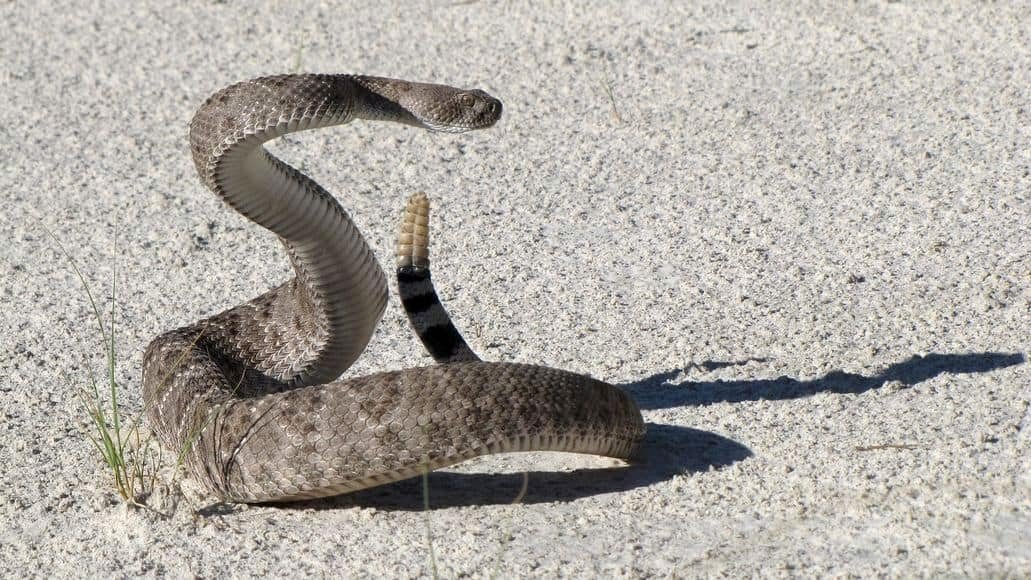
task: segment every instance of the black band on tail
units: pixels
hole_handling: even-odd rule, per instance
[[[413,266],[397,267],[396,273],[400,298],[410,322],[417,335],[433,358],[439,363],[480,360],[463,338],[441,303],[433,285],[429,268]]]

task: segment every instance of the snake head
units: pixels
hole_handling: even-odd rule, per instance
[[[465,90],[450,89],[446,99],[440,99],[442,95],[438,94],[434,104],[419,111],[415,115],[424,126],[434,131],[455,133],[491,127],[500,119],[503,107],[500,100],[479,89]]]
[[[491,127],[501,118],[502,104],[500,100],[479,89],[460,89],[444,85],[421,83],[376,77],[361,76],[354,79],[370,93],[364,97],[367,110],[363,116],[404,122],[434,131],[456,133]]]

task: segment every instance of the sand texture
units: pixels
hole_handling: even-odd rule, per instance
[[[30,2],[1,2],[0,136],[0,577],[419,577],[482,577],[929,576],[992,577],[1031,574],[1031,73],[1031,13],[1026,2],[625,2],[401,1],[294,3],[200,2]],[[622,387],[639,402],[650,428],[638,462],[626,467],[601,458],[537,453],[484,458],[430,475],[428,513],[419,479],[331,499],[284,507],[217,504],[168,468],[148,502],[165,515],[123,505],[84,430],[88,423],[75,393],[105,362],[89,302],[74,272],[43,228],[55,232],[108,310],[111,279],[116,276],[117,378],[129,417],[141,414],[140,363],[145,346],[158,333],[247,300],[291,275],[276,238],[228,209],[199,183],[189,154],[186,126],[205,97],[233,80],[296,71],[363,73],[485,89],[505,102],[505,118],[492,130],[449,136],[391,124],[364,123],[289,136],[269,146],[339,197],[388,269],[400,210],[410,192],[425,190],[434,202],[434,279],[459,328],[485,359],[546,364],[590,374]],[[382,324],[349,376],[430,363],[393,295]],[[526,497],[512,505],[527,472]]]

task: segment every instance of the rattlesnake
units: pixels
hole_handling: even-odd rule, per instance
[[[190,141],[194,162],[204,184],[236,211],[280,236],[297,277],[249,301],[190,325],[160,335],[149,344],[143,359],[143,396],[151,426],[164,445],[178,454],[191,476],[223,500],[245,502],[283,501],[335,495],[398,480],[485,454],[510,451],[557,450],[630,458],[644,434],[640,412],[630,397],[613,386],[585,376],[537,365],[483,362],[466,345],[438,301],[428,272],[428,201],[418,194],[410,199],[397,243],[399,290],[411,323],[439,364],[336,381],[365,348],[387,304],[387,279],[369,247],[341,205],[313,180],[269,154],[261,144],[290,132],[345,123],[355,119],[388,120],[437,131],[458,132],[492,126],[501,115],[501,102],[482,91],[366,76],[305,74],[266,77],[238,83],[217,92],[202,105],[190,124]]]

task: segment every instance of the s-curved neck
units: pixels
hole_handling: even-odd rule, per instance
[[[335,379],[361,355],[385,309],[387,298],[386,278],[373,253],[352,220],[334,197],[310,178],[268,153],[262,144],[290,132],[348,122],[352,115],[342,114],[303,123],[283,123],[257,131],[217,149],[206,165],[208,186],[237,212],[279,236],[286,248],[296,274],[296,279],[250,302],[208,319],[211,336],[232,352],[231,336],[259,332],[269,336],[266,351],[280,351],[281,356],[269,356],[236,348],[239,358],[274,379],[295,386],[323,383]],[[248,316],[240,316],[240,309],[248,310]]]

